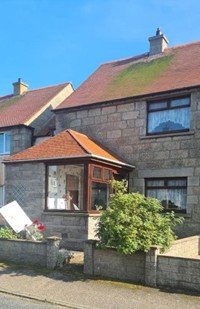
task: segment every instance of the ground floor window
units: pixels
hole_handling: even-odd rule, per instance
[[[92,197],[91,206],[92,210],[95,210],[99,208],[105,210],[107,207],[109,199],[110,189],[110,184],[106,183],[104,183],[92,182]]]
[[[99,211],[99,209],[105,210],[109,204],[109,198],[112,191],[112,179],[128,179],[128,171],[114,166],[114,167],[98,162],[90,162],[88,159],[83,162],[77,160],[74,164],[69,161],[69,164],[61,162],[57,164],[47,165],[46,170],[46,210],[53,211],[81,211],[88,212]]]
[[[187,187],[187,178],[158,178],[154,179],[146,179],[145,182],[145,188],[146,196],[156,198],[161,201],[162,204],[165,210],[172,210],[178,212],[178,211],[185,212],[186,210]]]
[[[47,209],[68,210],[78,211],[83,210],[83,201],[84,169],[84,165],[78,164],[73,164],[69,165],[56,165],[48,166],[48,170],[47,174],[48,180],[48,192],[47,205]]]

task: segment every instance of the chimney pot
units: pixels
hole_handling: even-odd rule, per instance
[[[28,85],[23,82],[21,78],[18,78],[18,81],[14,83],[13,84],[13,94],[16,95],[21,95],[25,93],[25,91],[26,93],[28,89]]]
[[[169,42],[165,35],[161,32],[160,28],[157,28],[156,35],[152,37],[149,37],[150,47],[149,56],[161,53],[167,48]]]

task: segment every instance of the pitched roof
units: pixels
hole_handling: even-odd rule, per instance
[[[13,95],[9,95],[0,97],[0,127],[6,127],[25,124],[30,119],[44,107],[61,91],[71,83],[65,83],[61,84],[48,87],[28,91],[22,95],[17,96]]]
[[[67,108],[82,106],[95,103],[149,94],[162,92],[200,85],[200,41],[175,47],[166,48],[163,53],[151,56],[147,53],[138,56],[102,64],[74,93],[57,107],[56,110]]]
[[[111,154],[111,153],[83,134],[77,132],[70,129],[68,129],[47,140],[43,142],[14,155],[5,158],[4,161],[5,162],[36,161],[41,160],[61,159],[68,158],[73,158],[90,157],[96,158],[114,163],[119,165],[123,165],[129,167],[134,167],[127,164],[116,155]]]

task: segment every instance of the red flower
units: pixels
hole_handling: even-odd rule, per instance
[[[45,226],[40,224],[37,228],[39,231],[43,231],[45,227],[43,227]]]
[[[33,224],[37,225],[39,223],[39,219],[38,221],[37,219],[33,221]]]

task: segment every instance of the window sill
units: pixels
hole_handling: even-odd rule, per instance
[[[139,138],[142,140],[147,139],[149,139],[161,138],[170,137],[183,136],[194,135],[195,132],[193,131],[190,131],[186,132],[180,132],[174,133],[176,132],[172,133],[161,134],[151,135],[147,135]]]
[[[192,215],[188,213],[176,213],[175,211],[175,216],[178,217],[188,218],[192,218]]]

